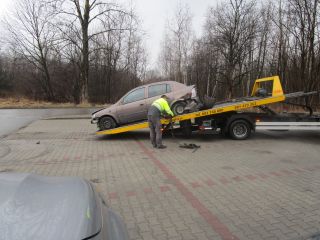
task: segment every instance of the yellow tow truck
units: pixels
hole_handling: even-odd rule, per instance
[[[311,110],[309,115],[303,116],[279,115],[267,107],[267,105],[282,102],[288,99],[302,97],[318,93],[316,92],[299,92],[288,94],[284,94],[280,80],[278,76],[274,76],[255,80],[251,96],[218,103],[211,108],[179,115],[174,117],[170,120],[164,118],[160,120],[163,125],[179,126],[178,128],[186,135],[190,135],[194,130],[201,131],[205,131],[209,130],[215,133],[223,133],[237,140],[242,140],[248,138],[252,132],[258,129],[271,130],[288,130],[292,129],[303,130],[307,129],[314,130],[320,130],[320,116],[314,116]],[[137,123],[121,126],[115,128],[96,132],[97,135],[110,135],[148,128],[148,122],[145,121]],[[250,112],[244,111],[252,108],[260,108],[264,113],[254,112]]]

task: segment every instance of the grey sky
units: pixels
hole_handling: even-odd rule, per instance
[[[193,27],[196,37],[200,35],[202,31],[202,27],[205,21],[205,17],[209,6],[213,6],[217,4],[217,0],[131,0],[135,6],[135,8],[143,23],[143,28],[147,31],[146,41],[147,47],[149,54],[149,60],[151,65],[156,64],[157,59],[160,49],[160,45],[162,40],[167,18],[168,19],[173,17],[176,8],[180,1],[184,4],[187,4],[193,17]]]
[[[208,8],[217,4],[218,0],[136,0],[131,0],[137,13],[142,21],[143,28],[146,32],[146,37],[145,41],[149,57],[149,62],[151,66],[155,66],[160,49],[160,44],[162,40],[164,30],[167,18],[173,18],[174,12],[179,2],[179,1],[183,4],[187,4],[189,6],[191,14],[193,15],[193,28],[196,35],[199,36],[201,33],[207,11]],[[12,4],[12,0],[1,0],[0,14],[2,17],[5,12]],[[129,0],[115,0],[127,4],[128,4]]]
[[[3,15],[7,10],[11,4],[9,3],[13,1],[11,0],[0,0],[1,5],[0,10],[0,15],[3,16]]]

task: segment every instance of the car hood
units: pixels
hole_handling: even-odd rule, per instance
[[[97,199],[90,183],[81,178],[75,177],[45,177],[28,174],[8,174],[4,173],[0,175],[0,239],[13,240],[19,239],[30,240],[39,239],[54,240],[58,239],[63,240],[79,240],[87,238],[96,234],[100,231],[102,225],[101,208],[100,203]]]
[[[107,107],[108,108],[101,109],[93,113],[92,116],[94,115],[97,119],[98,118],[104,115],[112,115],[116,113],[118,105],[117,103],[114,104]]]
[[[106,109],[104,108],[97,110],[92,113],[92,115],[93,115],[101,111],[102,110]]]

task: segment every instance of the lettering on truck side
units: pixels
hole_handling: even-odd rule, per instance
[[[244,109],[257,106],[257,105],[256,101],[253,102],[240,104],[240,105],[235,106],[235,110]]]
[[[194,118],[196,118],[211,115],[222,113],[227,111],[228,110],[228,106],[227,108],[222,108],[212,109],[204,111],[199,112],[194,114]],[[234,106],[234,110],[244,109],[253,107],[257,106],[257,101],[252,102],[246,103],[245,103]],[[174,121],[181,121],[183,118],[184,117],[176,116],[174,119]],[[232,107],[231,105],[229,108]]]
[[[214,109],[202,112],[201,113],[200,117],[201,116],[205,116],[215,114],[224,112],[224,108],[217,108],[219,109]]]

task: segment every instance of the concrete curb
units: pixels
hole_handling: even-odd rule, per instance
[[[89,119],[87,120],[91,119],[91,116],[89,115],[69,115],[64,116],[60,116],[52,117],[44,118],[41,120],[65,120],[69,119],[67,120],[72,119]]]

